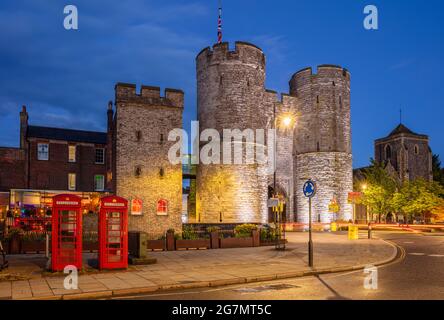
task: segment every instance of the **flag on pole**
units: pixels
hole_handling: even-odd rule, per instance
[[[222,9],[221,2],[219,2],[219,8],[218,25],[218,34],[217,32],[218,42],[219,44],[222,43]]]

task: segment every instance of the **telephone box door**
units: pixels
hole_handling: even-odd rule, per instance
[[[125,269],[128,265],[128,210],[128,201],[123,198],[115,196],[109,196],[101,199],[99,222],[99,269]]]
[[[52,230],[52,254],[51,263],[53,271],[63,271],[65,267],[69,265],[74,266],[78,269],[82,269],[82,223],[81,198],[74,195],[62,195],[53,196]]]

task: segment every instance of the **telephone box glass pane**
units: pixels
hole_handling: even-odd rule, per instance
[[[121,262],[123,258],[122,253],[122,216],[121,212],[108,212],[107,215],[107,257],[108,262]]]
[[[59,251],[59,262],[68,264],[75,260],[75,253],[77,238],[76,240],[77,224],[77,212],[70,210],[59,210],[59,220],[60,224],[59,233],[59,245],[58,243]]]

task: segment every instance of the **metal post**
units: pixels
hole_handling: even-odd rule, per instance
[[[45,257],[48,258],[49,258],[49,235],[50,234],[46,233],[46,240],[45,253]]]
[[[309,201],[309,241],[308,245],[309,255],[309,267],[313,267],[313,250],[312,231],[312,199],[310,196]]]

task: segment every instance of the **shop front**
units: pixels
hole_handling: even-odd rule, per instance
[[[52,200],[54,196],[61,194],[66,194],[76,196],[81,199],[81,209],[83,214],[94,213],[98,214],[99,210],[100,202],[101,197],[109,195],[109,193],[91,192],[76,192],[60,191],[40,190],[12,189],[8,195],[7,205],[5,211],[9,217],[8,221],[11,220],[9,225],[23,229],[27,231],[46,231],[50,225],[53,208],[53,204]]]

